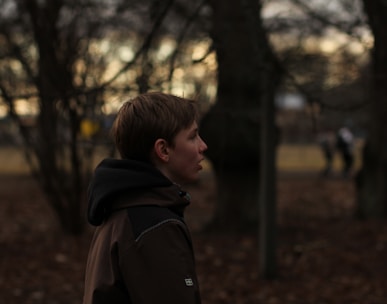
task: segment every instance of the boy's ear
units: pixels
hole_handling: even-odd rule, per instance
[[[164,162],[168,162],[169,160],[169,155],[168,144],[166,140],[160,138],[156,140],[154,144],[154,151],[157,157],[158,158],[162,161]]]

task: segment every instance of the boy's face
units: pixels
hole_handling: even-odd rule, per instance
[[[199,172],[203,167],[199,164],[204,158],[203,152],[207,149],[207,144],[200,138],[198,131],[198,126],[195,121],[191,126],[186,129],[181,130],[175,137],[175,146],[168,146],[169,160],[165,167],[166,174],[172,181],[180,183],[191,182],[198,179]]]

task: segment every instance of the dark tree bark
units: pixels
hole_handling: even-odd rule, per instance
[[[256,229],[258,220],[259,208],[258,204],[259,192],[261,128],[261,104],[264,99],[274,102],[274,97],[275,88],[279,78],[279,72],[260,19],[260,9],[259,2],[255,0],[229,1],[211,0],[213,26],[211,34],[216,52],[218,65],[218,84],[217,101],[203,119],[201,125],[201,132],[209,147],[207,155],[213,164],[217,182],[217,207],[214,218],[209,228],[235,231]],[[271,134],[271,138],[275,138],[276,134]]]
[[[58,32],[57,23],[64,1],[49,1],[44,5],[39,5],[36,1],[31,0],[24,2],[25,6],[19,8],[28,14],[32,27],[32,31],[38,50],[36,85],[40,101],[40,111],[37,122],[37,139],[34,145],[35,154],[39,168],[35,173],[59,219],[61,225],[65,231],[71,234],[81,234],[84,224],[84,217],[82,213],[82,207],[84,183],[82,176],[82,169],[77,137],[79,132],[80,113],[77,112],[77,100],[72,95],[75,91],[73,84],[73,66],[77,53],[77,42],[76,35],[65,37]],[[63,130],[68,133],[68,144],[58,134]],[[63,165],[63,159],[68,159],[68,165]]]
[[[387,214],[387,127],[387,38],[386,31],[387,25],[387,2],[383,0],[363,0],[364,8],[368,18],[368,22],[374,36],[374,46],[372,52],[370,91],[368,135],[363,155],[363,167],[358,178],[358,189],[359,215],[364,218],[385,218]]]

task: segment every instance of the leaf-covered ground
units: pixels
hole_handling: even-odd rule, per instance
[[[354,187],[351,181],[338,178],[323,179],[314,174],[281,174],[278,184],[278,279],[267,281],[260,279],[258,249],[259,245],[256,235],[205,234],[199,230],[211,217],[214,207],[214,181],[207,175],[199,184],[189,187],[194,201],[188,210],[187,219],[193,233],[203,303],[222,303],[243,304],[255,303],[278,304],[322,304],[327,303],[378,304],[387,303],[387,222],[377,221],[358,221],[353,218],[355,202]],[[56,219],[31,178],[24,175],[2,175],[0,181],[0,303],[15,304],[24,303],[70,304],[81,303],[83,288],[83,274],[91,233],[91,229],[81,237],[75,238],[63,235],[57,227]]]

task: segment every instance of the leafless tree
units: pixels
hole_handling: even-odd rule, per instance
[[[387,43],[385,37],[385,30],[387,23],[387,5],[386,1],[380,0],[368,1],[370,0],[363,0],[364,9],[368,17],[368,22],[374,38],[374,43],[372,51],[372,59],[371,66],[369,106],[368,109],[369,120],[366,145],[363,156],[363,169],[358,177],[358,188],[359,216],[366,218],[386,218],[387,214],[387,192],[386,188],[387,176],[387,149],[385,143],[387,139],[386,117],[387,113]]]
[[[218,87],[217,102],[213,108],[209,111],[202,124],[202,131],[210,146],[208,154],[214,166],[218,184],[218,206],[213,225],[218,225],[232,229],[243,229],[252,224],[254,228],[257,222],[258,206],[257,202],[259,181],[260,129],[262,125],[261,117],[262,105],[263,100],[267,98],[271,102],[280,77],[280,73],[277,67],[275,57],[272,52],[260,16],[260,7],[257,1],[242,1],[237,3],[228,1],[210,1],[213,13],[212,18],[213,25],[211,34],[216,52],[218,65]],[[276,134],[271,134],[274,141]]]
[[[2,46],[0,57],[1,72],[0,91],[0,100],[8,105],[9,114],[18,125],[24,142],[24,151],[33,173],[42,187],[50,204],[54,209],[64,230],[72,235],[83,231],[85,193],[93,159],[93,141],[82,141],[81,124],[84,118],[96,119],[101,116],[101,108],[112,95],[119,96],[128,95],[161,86],[162,81],[148,79],[150,71],[146,66],[151,67],[154,56],[150,50],[156,47],[162,36],[168,33],[179,33],[179,23],[164,23],[166,16],[172,13],[173,0],[164,2],[154,1],[101,1],[83,0],[79,1],[65,0],[39,1],[35,0],[1,1],[1,19],[0,42]],[[36,107],[37,114],[34,128],[27,127],[22,116],[17,110],[16,104],[21,100],[25,100]],[[133,43],[133,56],[118,61],[119,69],[111,72],[110,68],[114,56],[120,55],[119,49],[127,43]],[[192,14],[189,9],[185,14]],[[180,6],[174,6],[175,10]]]

